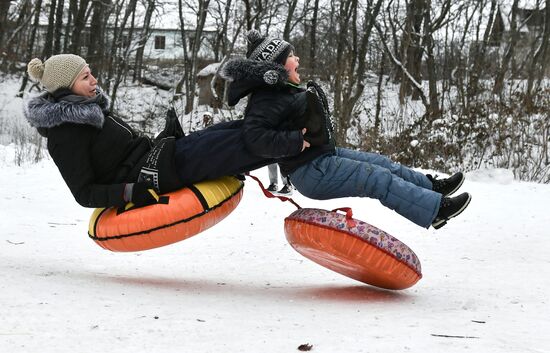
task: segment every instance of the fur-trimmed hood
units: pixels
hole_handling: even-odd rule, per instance
[[[108,108],[110,103],[108,98],[102,91],[98,90],[98,96],[88,99],[83,98],[77,101],[69,99],[69,95],[58,99],[53,95],[47,92],[29,99],[24,105],[24,114],[31,126],[41,129],[48,129],[66,123],[86,124],[98,128],[102,128],[104,123],[104,112],[108,112]]]
[[[230,86],[228,94],[228,104],[232,106],[238,103],[238,101],[252,92],[257,89],[264,88],[279,88],[284,87],[288,80],[288,73],[283,65],[273,62],[266,62],[247,59],[232,59],[224,65],[220,73],[221,77],[230,82]]]

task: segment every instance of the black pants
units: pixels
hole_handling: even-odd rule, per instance
[[[175,150],[175,161],[177,170],[182,182],[186,185],[205,180],[214,179],[223,176],[240,174],[268,165],[275,162],[276,160],[257,156],[252,154],[246,149],[240,128],[210,128],[208,129],[194,132],[177,140]]]

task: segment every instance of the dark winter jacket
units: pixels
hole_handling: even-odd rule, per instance
[[[245,112],[245,120],[243,128],[243,136],[250,151],[266,158],[277,158],[283,175],[288,175],[302,165],[307,163],[321,155],[334,152],[334,144],[328,140],[310,147],[301,152],[304,139],[309,142],[308,135],[303,136],[301,130],[309,125],[307,119],[311,119],[311,112],[307,112],[308,102],[306,90],[288,83],[288,74],[283,65],[271,62],[263,62],[245,59],[235,59],[228,62],[222,70],[222,76],[230,82],[228,94],[228,103],[231,107],[236,104],[244,97],[250,94],[249,100]]]
[[[24,113],[31,125],[37,128],[42,135],[46,137],[48,150],[77,202],[84,207],[118,207],[125,204],[124,195],[125,184],[136,182],[142,168],[152,156],[151,151],[162,154],[163,165],[159,167],[160,192],[171,191],[181,186],[173,163],[174,139],[163,140],[164,147],[162,151],[154,150],[154,145],[151,140],[135,133],[129,125],[108,111],[109,102],[106,96],[100,92],[96,99],[79,103],[63,100],[71,91],[63,90],[53,94],[46,93],[27,101]]]

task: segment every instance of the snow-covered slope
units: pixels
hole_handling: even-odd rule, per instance
[[[114,253],[103,250],[87,237],[87,224],[91,211],[78,206],[64,184],[52,161],[47,159],[34,166],[13,167],[5,157],[0,175],[0,352],[249,352],[276,353],[297,351],[300,345],[310,343],[314,352],[522,352],[548,352],[550,345],[549,331],[550,251],[550,186],[517,182],[505,171],[484,171],[470,174],[462,189],[473,193],[473,202],[463,214],[438,231],[421,229],[370,199],[343,199],[319,202],[296,195],[295,200],[305,207],[333,208],[352,205],[355,217],[380,227],[409,245],[421,259],[424,277],[412,289],[396,292],[377,289],[330,271],[302,257],[285,241],[283,219],[295,209],[291,204],[265,198],[253,181],[248,181],[242,203],[229,217],[208,231],[174,245],[139,253]],[[9,156],[13,148],[0,146],[0,155]],[[267,180],[267,170],[261,169],[254,173]]]

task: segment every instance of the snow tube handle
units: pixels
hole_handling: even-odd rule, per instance
[[[353,218],[353,212],[351,207],[340,207],[342,208],[337,208],[332,210],[332,212],[335,212],[340,211],[345,212],[345,216],[347,225],[350,227],[354,227],[356,226],[356,222]]]
[[[335,212],[340,211],[345,212],[346,218],[347,219],[349,220],[352,219],[353,215],[353,212],[351,207],[340,207],[342,208],[337,208],[332,210],[332,212]]]

